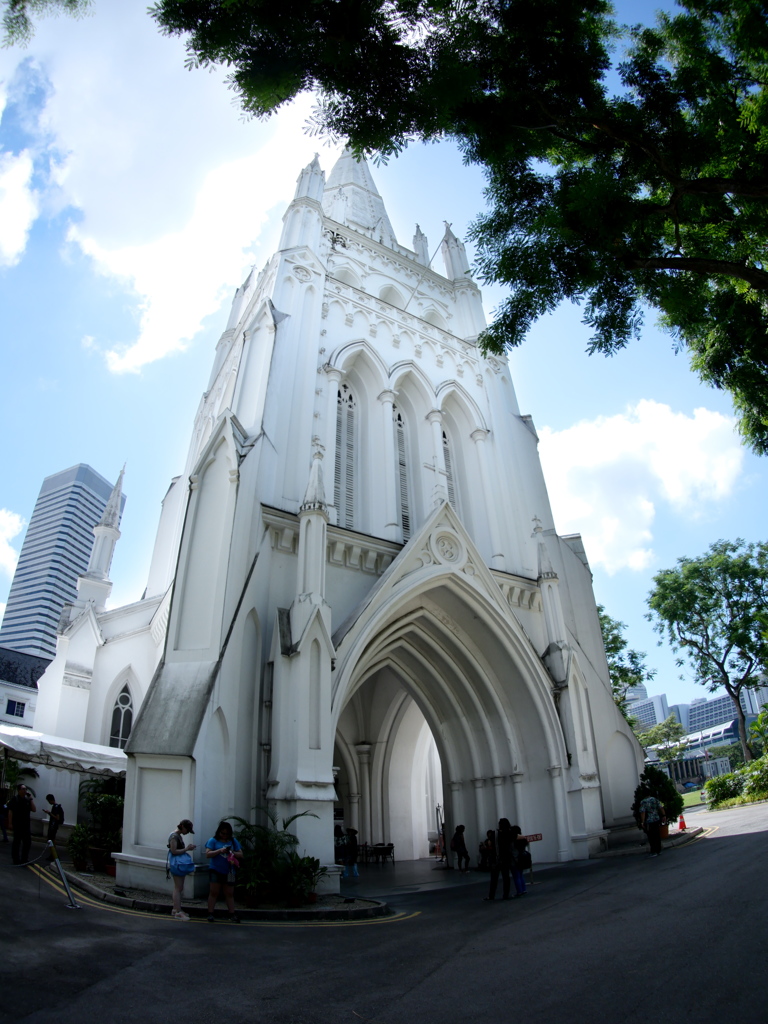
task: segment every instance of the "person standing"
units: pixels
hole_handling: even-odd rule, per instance
[[[510,874],[513,856],[513,843],[514,837],[509,820],[501,817],[498,824],[498,830],[494,838],[493,849],[489,851],[490,880],[488,897],[483,898],[487,901],[494,901],[496,892],[499,876],[501,873],[503,885],[503,900],[510,900]]]
[[[665,809],[657,797],[650,795],[643,798],[639,806],[641,826],[648,836],[651,857],[657,857],[661,851],[661,828],[665,815]]]
[[[9,841],[7,834],[8,818],[8,805],[7,807],[8,792],[5,788],[0,791],[0,829],[2,832],[2,843],[8,843]]]
[[[215,834],[206,842],[206,857],[209,861],[209,876],[210,884],[208,900],[208,923],[215,923],[215,907],[223,886],[225,901],[229,912],[230,922],[239,923],[240,919],[235,910],[234,897],[235,873],[243,854],[240,844],[234,837],[231,823],[222,820],[217,827]]]
[[[346,845],[345,870],[342,877],[358,877],[359,873],[357,864],[358,860],[359,849],[357,837],[357,830],[353,828],[346,828]]]
[[[465,834],[465,826],[460,823],[456,828],[450,844],[451,850],[457,854],[458,860],[458,865],[460,873],[469,872],[470,862],[470,856],[466,847]]]
[[[64,822],[65,817],[62,806],[56,802],[55,797],[51,794],[46,795],[46,801],[51,805],[50,808],[43,808],[43,813],[48,814],[49,818],[47,837],[48,840],[55,843],[55,839],[59,828]]]
[[[174,832],[170,834],[167,845],[170,852],[170,863],[169,870],[174,882],[172,917],[181,921],[189,921],[189,916],[181,908],[185,878],[189,872],[181,873],[174,870],[173,858],[184,853],[190,853],[196,849],[196,845],[192,843],[187,843],[185,837],[190,834],[194,836],[193,822],[188,819],[182,819]]]
[[[491,855],[495,848],[495,835],[494,830],[487,830],[485,839],[480,843],[479,848],[480,861],[479,866],[479,871],[489,871]]]
[[[513,834],[512,878],[515,888],[517,897],[524,896],[527,892],[523,873],[525,868],[530,867],[530,854],[528,850],[528,842],[523,834],[521,829],[518,825],[514,825],[511,830]]]
[[[35,811],[36,807],[31,793],[24,784],[18,784],[17,793],[8,803],[9,818],[8,823],[13,832],[12,853],[12,860],[15,865],[27,863],[31,844],[31,812]]]

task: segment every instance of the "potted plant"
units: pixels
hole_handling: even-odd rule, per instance
[[[88,854],[92,839],[91,830],[87,825],[81,824],[77,824],[72,829],[69,837],[67,841],[67,849],[76,871],[83,871],[87,870],[88,862]]]

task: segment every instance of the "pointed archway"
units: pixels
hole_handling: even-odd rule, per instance
[[[334,638],[337,657],[333,697],[333,712],[338,746],[344,746],[359,782],[358,820],[377,842],[376,832],[392,832],[393,823],[409,813],[397,804],[391,769],[398,742],[403,742],[404,696],[416,706],[426,722],[439,754],[447,826],[464,823],[469,836],[480,836],[502,816],[518,820],[525,832],[541,832],[544,838],[540,852],[545,859],[561,860],[573,857],[564,782],[568,756],[552,692],[552,682],[532,644],[505,603],[495,579],[480,560],[451,508],[445,504],[403,551],[358,614],[342,626]]]

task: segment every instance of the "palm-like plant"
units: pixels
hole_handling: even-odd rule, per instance
[[[33,797],[37,796],[34,789],[28,785],[27,780],[39,777],[39,773],[34,767],[27,765],[20,765],[18,761],[7,756],[7,752],[1,763],[0,774],[0,790],[7,789],[12,792],[19,784],[24,783]]]
[[[756,740],[761,744],[763,753],[768,752],[768,704],[763,704],[756,720],[750,726],[750,738],[753,742]]]
[[[242,881],[246,888],[252,892],[263,890],[271,891],[278,899],[288,899],[297,893],[308,893],[307,881],[317,881],[314,872],[308,873],[304,858],[297,854],[298,837],[289,830],[291,824],[299,818],[306,816],[318,817],[313,812],[305,811],[284,819],[281,826],[275,813],[267,808],[255,806],[254,810],[263,812],[268,820],[268,824],[252,823],[239,816],[231,816],[231,820],[236,823],[235,836],[243,848]]]

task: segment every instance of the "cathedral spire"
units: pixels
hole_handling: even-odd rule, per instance
[[[429,266],[430,262],[427,237],[422,231],[419,224],[417,222],[415,232],[413,238],[413,245],[418,261],[425,266]]]
[[[320,445],[316,443],[307,488],[299,513],[299,531],[296,597],[291,610],[291,626],[293,635],[297,637],[301,635],[315,607],[319,607],[328,624],[330,612],[325,600],[326,558],[328,514],[323,484],[322,469],[323,454]]]
[[[303,168],[297,179],[297,184],[294,201],[305,197],[317,201],[321,201],[325,184],[325,175],[320,166],[317,152],[313,159],[307,166]]]
[[[320,510],[327,511],[327,507],[324,490],[322,470],[322,454],[318,446],[313,455],[308,485],[300,511]]]
[[[109,573],[116,544],[121,535],[119,525],[123,501],[122,486],[125,470],[124,465],[115,484],[100,521],[93,529],[94,542],[86,572],[78,578],[77,587],[78,597],[74,604],[75,609],[82,608],[89,604],[93,605],[97,611],[104,611],[112,588]]]
[[[397,244],[382,198],[379,194],[367,163],[364,158],[357,159],[348,145],[330,172],[323,197],[323,209],[327,216],[360,232],[389,247]]]
[[[569,650],[562,605],[562,597],[559,590],[559,579],[551,561],[541,522],[537,516],[533,520],[535,525],[532,536],[536,538],[538,551],[538,583],[541,590],[546,632],[549,643],[543,654],[543,659],[556,685],[561,686],[567,684],[569,660]]]
[[[469,274],[470,269],[464,245],[454,234],[449,223],[445,222],[446,230],[441,245],[445,266],[446,276],[451,280],[463,279]]]

